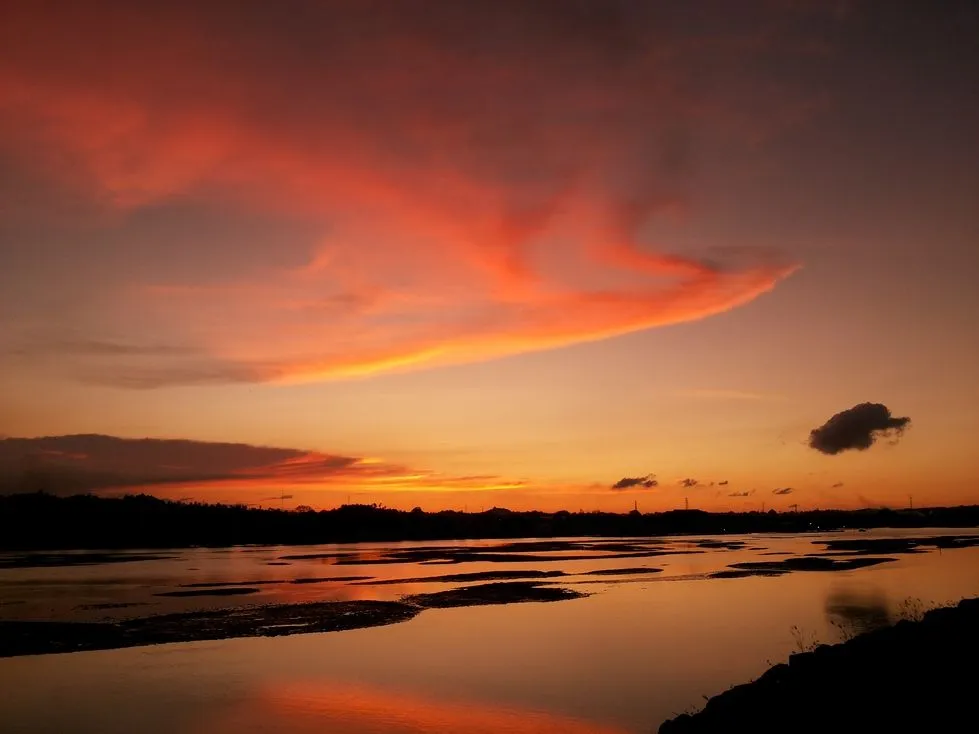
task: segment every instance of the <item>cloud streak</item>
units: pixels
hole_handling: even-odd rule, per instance
[[[410,3],[298,3],[294,13],[259,4],[243,9],[217,2],[193,10],[181,3],[151,3],[140,12],[124,2],[18,4],[0,29],[0,104],[10,156],[28,148],[40,153],[18,163],[54,188],[85,192],[98,216],[139,223],[133,213],[190,201],[307,223],[312,234],[296,247],[288,264],[236,271],[240,254],[230,245],[210,253],[206,241],[191,249],[184,278],[160,278],[136,259],[124,285],[108,291],[87,343],[49,345],[71,358],[47,360],[90,381],[140,388],[247,381],[317,381],[481,360],[586,342],[717,315],[756,299],[794,271],[795,265],[760,251],[751,256],[683,253],[644,234],[652,220],[685,216],[689,139],[758,135],[737,95],[715,96],[689,79],[701,29],[674,27],[670,36],[654,8],[615,3],[562,7],[536,3],[466,3],[465,14],[446,2],[421,13]],[[166,332],[165,365],[148,367],[132,334]],[[715,43],[716,60],[745,64],[745,45]],[[272,236],[259,250],[274,251],[279,242]],[[149,248],[161,252],[174,243],[161,241]],[[32,42],[43,28],[43,48]]]
[[[679,396],[709,400],[711,399],[735,401],[757,401],[776,400],[782,398],[779,395],[731,389],[691,388],[679,391]]]
[[[785,487],[783,488],[777,488],[772,490],[773,495],[787,495],[793,493],[794,489],[791,487]]]
[[[910,424],[910,417],[894,417],[885,405],[877,403],[863,403],[834,415],[821,426],[812,430],[809,437],[809,447],[826,455],[834,455],[850,450],[864,451],[870,448],[881,437],[900,437]]]
[[[72,435],[35,438],[8,438],[0,440],[0,494],[41,490],[53,493],[147,491],[160,496],[184,497],[191,491],[198,500],[216,496],[215,492],[230,492],[241,498],[262,494],[258,501],[269,500],[264,495],[273,489],[281,492],[271,499],[294,498],[294,491],[327,489],[351,491],[373,490],[454,491],[480,491],[522,488],[524,482],[493,475],[453,476],[364,457],[353,457],[292,449],[174,439],[131,439],[100,435]]]

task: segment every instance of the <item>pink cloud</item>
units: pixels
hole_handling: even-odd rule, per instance
[[[219,6],[159,5],[146,12],[108,1],[81,10],[70,2],[49,12],[27,4],[15,8],[0,35],[0,103],[7,140],[36,152],[28,164],[50,178],[86,191],[95,205],[125,213],[179,199],[230,203],[244,212],[265,212],[319,223],[325,235],[309,245],[305,267],[280,268],[217,286],[157,281],[118,282],[114,310],[129,313],[130,330],[162,330],[195,345],[201,352],[142,363],[131,355],[87,355],[72,367],[82,378],[131,386],[230,381],[317,380],[484,359],[573,344],[706,317],[741,306],[774,288],[796,265],[771,257],[730,258],[723,263],[652,241],[646,227],[661,217],[689,216],[687,149],[694,139],[739,138],[746,113],[736,98],[699,89],[690,70],[705,52],[713,63],[740,64],[756,45],[706,43],[699,29],[663,31],[654,13],[640,8],[550,12],[543,6],[476,4],[461,16],[446,3],[436,15],[410,13],[396,2],[367,14],[351,4],[298,3],[301,18],[265,9],[227,15]],[[775,114],[799,106],[764,87]],[[229,247],[221,254],[233,274],[237,253]]]

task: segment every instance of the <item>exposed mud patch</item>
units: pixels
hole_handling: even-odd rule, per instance
[[[194,597],[217,596],[238,596],[256,593],[260,590],[254,587],[221,587],[219,588],[189,589],[155,593],[154,596],[163,597]]]
[[[251,580],[247,581],[221,582],[200,582],[180,584],[180,588],[188,588],[192,589],[199,588],[243,587],[248,586],[267,585],[284,583],[287,581],[281,580]]]
[[[406,597],[403,601],[426,608],[440,608],[534,602],[551,602],[579,598],[586,595],[574,590],[551,586],[543,586],[533,582],[502,582],[486,584]]]
[[[343,582],[358,582],[362,583],[374,578],[370,576],[333,576],[329,577],[310,577],[293,579],[288,583],[297,584],[309,584],[320,583]]]
[[[569,575],[562,571],[522,570],[513,570],[509,571],[493,571],[453,574],[434,576],[375,580],[360,583],[367,585],[391,585],[421,583],[462,583],[476,581],[496,581],[522,579],[547,578],[559,577]]]
[[[870,558],[866,557],[842,559],[835,559],[823,557],[804,556],[789,558],[778,561],[762,561],[731,564],[728,568],[745,571],[766,571],[782,573],[796,571],[841,571],[852,570],[892,562],[898,560],[893,558]]]
[[[581,592],[527,582],[487,584],[433,593],[409,596],[400,601],[360,601],[273,605],[172,614],[109,622],[0,621],[0,657],[109,649],[168,643],[226,639],[242,637],[275,636],[344,630],[398,623],[412,618],[425,609],[533,602],[551,602],[583,597]]]
[[[648,574],[661,573],[664,569],[649,567],[632,567],[630,568],[599,569],[585,572],[576,575],[601,576],[612,576],[629,575]]]
[[[132,562],[162,560],[169,560],[177,557],[171,555],[127,553],[31,553],[12,555],[0,557],[0,568],[33,568],[112,564]]]
[[[908,538],[895,538],[841,539],[825,541],[812,541],[816,544],[822,545],[830,552],[845,552],[857,555],[882,554],[902,554],[926,552],[928,548],[943,549],[962,548],[979,546],[979,536],[973,535],[958,536],[947,536]]]

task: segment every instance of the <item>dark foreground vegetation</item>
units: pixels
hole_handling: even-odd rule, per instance
[[[60,497],[43,493],[0,495],[0,548],[8,550],[111,548],[152,548],[254,544],[305,544],[334,542],[586,536],[648,536],[689,533],[706,534],[761,532],[798,532],[852,528],[979,527],[979,506],[911,510],[871,509],[844,511],[712,513],[698,510],[677,510],[660,513],[546,512],[515,512],[499,508],[473,514],[448,510],[439,512],[405,511],[370,505],[346,505],[326,511],[261,509],[237,505],[174,502],[143,495],[109,498],[86,495]]]
[[[550,602],[579,598],[585,595],[573,590],[524,581],[515,581],[476,585],[437,592],[407,596],[398,601],[338,601],[298,604],[284,604],[160,615],[106,622],[0,621],[0,657],[101,650],[179,642],[204,641],[246,637],[266,637],[345,630],[393,624],[409,620],[426,609],[532,602]]]
[[[843,644],[819,647],[790,657],[788,664],[775,665],[756,681],[736,687],[709,700],[702,712],[692,715],[684,714],[661,725],[659,734],[707,734],[741,732],[760,734],[795,732],[943,732],[976,731],[977,714],[975,701],[976,667],[979,654],[979,599],[968,599],[953,607],[931,610],[919,621],[903,621],[894,626],[863,634]]]

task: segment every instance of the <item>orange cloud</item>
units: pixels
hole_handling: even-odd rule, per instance
[[[115,337],[163,330],[199,350],[144,359],[130,353],[73,355],[67,366],[84,379],[135,387],[234,381],[318,381],[422,366],[460,363],[574,344],[716,315],[744,304],[775,287],[796,266],[767,256],[718,262],[717,253],[681,254],[651,240],[648,229],[662,217],[688,216],[689,141],[738,134],[744,111],[733,98],[697,90],[686,62],[710,47],[714,62],[744,63],[745,46],[693,43],[697,29],[665,35],[655,14],[641,8],[582,10],[475,3],[464,19],[447,5],[438,13],[412,13],[396,2],[364,10],[350,4],[301,3],[298,17],[270,8],[227,14],[218,3],[201,8],[167,2],[137,11],[123,2],[17,6],[0,32],[0,110],[13,155],[27,143],[36,154],[22,164],[55,181],[79,187],[143,237],[131,213],[188,200],[314,222],[322,232],[293,267],[268,268],[258,276],[238,272],[239,253],[228,245],[204,267],[227,269],[221,284],[160,281],[134,267],[94,322]]]

